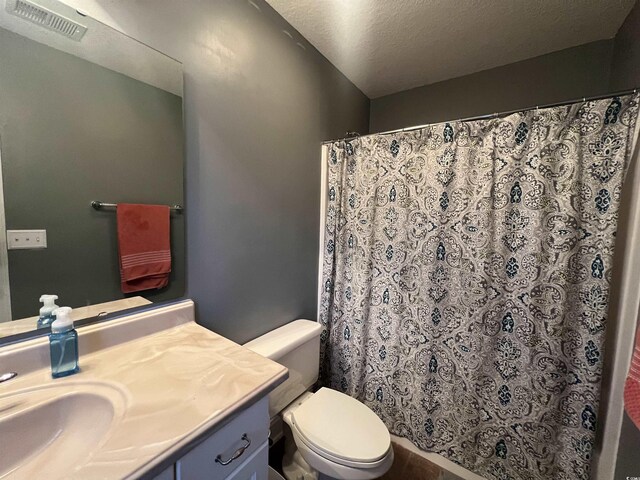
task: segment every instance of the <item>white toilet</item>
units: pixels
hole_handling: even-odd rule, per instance
[[[365,480],[379,478],[389,469],[393,461],[393,451],[388,430],[382,421],[367,406],[344,394],[327,388],[322,388],[315,393],[308,391],[318,379],[321,326],[316,322],[305,320],[297,320],[270,332],[244,345],[248,348],[289,368],[289,379],[274,390],[269,397],[273,438],[276,442],[284,429],[285,439],[285,453],[283,468],[286,480],[313,480],[320,479]],[[282,428],[282,418],[289,428]]]

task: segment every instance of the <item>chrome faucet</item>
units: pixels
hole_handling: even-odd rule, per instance
[[[3,383],[12,379],[18,376],[18,373],[14,372],[8,372],[1,375],[0,376],[0,383]]]

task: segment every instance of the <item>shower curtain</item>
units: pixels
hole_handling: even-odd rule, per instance
[[[407,438],[424,450],[436,452],[490,479],[588,479],[597,422],[604,338],[619,201],[629,159],[638,108],[638,94],[530,111],[493,119],[439,124],[412,131],[375,135],[329,145],[320,320],[322,324],[322,382],[363,401],[382,418],[392,433]]]

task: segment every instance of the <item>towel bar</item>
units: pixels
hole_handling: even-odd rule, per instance
[[[100,210],[104,208],[113,208],[117,207],[117,204],[113,203],[108,203],[95,200],[91,201],[90,205],[96,210]],[[178,213],[182,213],[184,208],[180,205],[176,204],[169,206],[170,210],[176,211]]]

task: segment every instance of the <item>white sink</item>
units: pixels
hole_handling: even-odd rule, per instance
[[[110,386],[97,383],[75,383],[73,389],[53,386],[21,390],[0,396],[0,437],[2,445],[0,456],[0,478],[36,478],[44,472],[51,478],[63,478],[65,474],[79,468],[89,460],[93,451],[99,448],[122,411],[123,398],[118,390]]]

